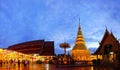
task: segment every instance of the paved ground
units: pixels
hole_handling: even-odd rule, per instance
[[[74,67],[60,68],[56,68],[55,65],[51,64],[31,64],[27,66],[22,65],[21,64],[19,68],[18,65],[14,66],[15,65],[3,65],[1,68],[0,66],[0,70],[114,70],[110,68],[100,68],[86,67]]]
[[[22,65],[21,64],[19,68],[18,65],[14,66],[15,65],[2,65],[4,66],[0,67],[0,70],[55,70],[54,67],[55,69],[55,65],[43,64],[31,64],[27,66]]]

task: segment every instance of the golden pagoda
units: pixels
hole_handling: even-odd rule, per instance
[[[78,61],[90,61],[91,60],[90,57],[90,52],[87,48],[85,44],[84,38],[82,32],[80,25],[80,19],[79,21],[78,31],[77,35],[74,47],[73,48],[71,51],[71,55],[73,59],[73,60]]]

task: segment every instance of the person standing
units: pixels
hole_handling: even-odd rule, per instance
[[[20,60],[18,60],[18,67],[20,67]]]
[[[2,68],[2,60],[0,60],[0,65]]]
[[[13,64],[14,62],[14,66],[16,66],[16,60],[14,60]]]

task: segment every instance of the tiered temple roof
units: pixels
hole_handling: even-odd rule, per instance
[[[104,50],[106,45],[111,45],[111,51],[114,52],[119,52],[120,48],[120,46],[119,42],[113,34],[111,31],[111,33],[107,30],[109,29],[106,29],[103,37],[100,43],[98,44],[100,45],[94,54],[96,55],[100,54],[104,54]]]

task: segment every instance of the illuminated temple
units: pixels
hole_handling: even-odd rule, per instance
[[[73,59],[73,60],[78,61],[89,61],[90,59],[90,52],[87,48],[85,44],[84,38],[82,32],[80,25],[80,23],[79,21],[78,31],[75,44],[72,50],[71,51],[71,55]]]
[[[103,60],[105,63],[106,61],[109,62],[107,61],[114,62],[120,62],[120,43],[118,39],[117,41],[117,38],[113,35],[112,31],[111,33],[107,30],[109,29],[106,29],[102,39],[100,43],[99,42],[99,47],[98,48],[94,54],[95,55],[97,56],[97,59]]]
[[[26,54],[34,56],[40,56],[39,60],[43,61],[47,61],[52,60],[55,55],[54,50],[54,41],[50,41],[38,40],[33,40],[35,41],[30,41],[26,42],[13,45],[8,47],[8,50],[11,50]],[[37,60],[39,59],[34,59]]]

